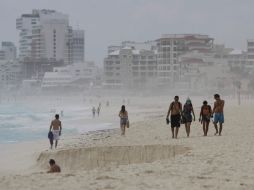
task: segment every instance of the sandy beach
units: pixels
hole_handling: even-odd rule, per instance
[[[170,128],[165,121],[166,114],[170,101],[165,96],[155,101],[151,98],[141,99],[132,99],[131,105],[126,107],[130,114],[131,126],[127,131],[125,137],[120,136],[119,128],[108,130],[87,133],[62,139],[57,150],[48,150],[48,141],[30,142],[15,144],[4,144],[0,146],[1,153],[0,178],[0,189],[6,190],[11,189],[18,189],[22,190],[33,189],[39,190],[46,189],[59,190],[66,189],[114,189],[118,190],[141,189],[173,189],[242,189],[254,189],[254,139],[253,118],[252,114],[254,102],[249,100],[244,101],[241,106],[236,105],[236,100],[226,100],[225,113],[225,125],[221,136],[214,136],[214,128],[211,124],[207,137],[203,137],[202,125],[197,121],[192,123],[190,139],[186,137],[185,128],[181,126],[178,139],[172,139]],[[116,114],[120,108],[116,105],[111,106],[101,120],[113,123],[117,126],[119,120]],[[61,174],[46,174],[48,158],[54,158],[63,170]],[[193,100],[196,115],[198,119],[200,105],[196,102],[201,102],[199,98]]]

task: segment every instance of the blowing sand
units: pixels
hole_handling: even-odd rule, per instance
[[[127,132],[125,137],[120,137],[120,129],[90,133],[64,139],[60,143],[60,149],[51,151],[46,150],[46,142],[22,144],[23,149],[16,149],[16,161],[23,166],[15,169],[11,165],[17,164],[14,158],[6,159],[5,155],[12,155],[15,145],[6,145],[6,152],[1,152],[1,163],[6,165],[0,173],[0,189],[35,189],[39,190],[46,189],[58,190],[67,189],[89,189],[93,190],[100,189],[119,189],[123,190],[138,189],[149,189],[153,190],[162,189],[224,189],[254,189],[254,152],[253,103],[247,102],[240,106],[235,105],[226,101],[225,114],[225,125],[222,136],[214,136],[214,128],[211,124],[207,137],[203,137],[201,124],[196,121],[192,124],[190,138],[186,138],[184,126],[180,127],[179,139],[171,139],[170,127],[165,124],[165,115],[168,108],[159,103],[156,108],[154,103],[147,107],[142,106],[143,112],[137,109],[133,112],[131,125]],[[46,163],[49,158],[55,158],[57,163],[62,167],[62,174],[46,174]],[[196,107],[195,111],[197,116],[200,108]],[[34,148],[29,151],[28,147],[34,144]],[[8,163],[12,169],[8,170]],[[19,160],[27,157],[27,160]]]

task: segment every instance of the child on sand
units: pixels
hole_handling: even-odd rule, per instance
[[[61,172],[61,168],[55,163],[55,160],[51,159],[49,161],[50,168],[48,172],[46,173],[57,173]]]

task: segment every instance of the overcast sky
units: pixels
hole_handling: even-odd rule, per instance
[[[78,26],[86,31],[86,60],[95,60],[97,64],[102,64],[107,51],[107,46],[112,44],[116,45],[125,40],[142,41],[153,40],[159,38],[161,34],[170,33],[198,33],[207,34],[214,38],[216,43],[225,43],[226,46],[246,50],[246,39],[250,38],[254,38],[254,0],[0,0],[0,41],[14,41],[18,46],[18,32],[15,25],[16,18],[25,13],[31,13],[32,9],[53,9],[68,14],[70,19],[70,24],[74,27]]]

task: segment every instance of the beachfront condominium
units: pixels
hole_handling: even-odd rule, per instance
[[[253,71],[254,69],[254,39],[248,39],[247,42],[247,60],[248,58],[247,63],[247,67]]]
[[[76,63],[84,62],[85,60],[85,34],[84,30],[82,30],[76,29],[78,30],[73,30],[72,33],[72,40],[73,56],[73,62]]]
[[[175,82],[179,81],[180,73],[180,65],[179,56],[187,52],[197,51],[198,52],[207,52],[212,50],[213,46],[213,38],[211,38],[207,35],[195,34],[164,34],[160,38],[156,40],[157,44],[157,67],[158,83],[159,85],[174,86]]]
[[[13,88],[16,89],[18,84],[20,83],[21,75],[21,69],[20,65],[17,60],[13,59],[8,59],[6,60],[0,60],[0,86],[2,91],[5,89],[10,89],[11,87],[15,87]]]
[[[54,10],[44,10],[33,10],[31,14],[22,14],[21,17],[16,20],[16,28],[20,31],[19,36],[19,57],[22,62],[26,65],[26,70],[28,76],[36,75],[38,72],[42,72],[41,76],[43,76],[43,72],[52,70],[54,66],[67,65],[73,63],[73,56],[75,53],[75,59],[81,60],[83,55],[79,52],[84,52],[84,48],[82,40],[84,41],[84,37],[79,37],[83,35],[81,30],[75,31],[69,24],[69,19],[68,15],[58,12]],[[75,39],[79,39],[78,44],[76,42],[78,41]]]
[[[157,74],[156,52],[152,48],[154,42],[144,43],[127,42],[123,42],[121,46],[109,46],[108,50],[108,54],[104,61],[104,87],[109,88],[123,88],[121,89],[130,88],[142,88],[148,85],[152,85]]]
[[[16,47],[13,42],[5,41],[3,43],[2,41],[2,46],[0,50],[0,60],[15,60],[16,58]]]
[[[52,89],[53,90],[58,89],[62,89],[71,88],[72,90],[77,89],[81,89],[88,88],[95,83],[96,79],[97,72],[97,68],[94,62],[88,61],[90,62],[82,62],[76,63],[62,67],[55,67],[52,72],[46,72],[44,75],[41,86],[42,90],[48,90]]]
[[[27,57],[31,57],[37,59],[43,58],[61,60],[67,63],[69,62],[69,58],[68,50],[70,47],[69,45],[68,47],[70,26],[69,25],[68,15],[63,14],[52,10],[33,10],[31,14],[25,14],[21,15],[21,17],[16,20],[16,28],[20,31],[19,35],[20,41],[19,39],[20,45],[19,49],[20,53],[19,56],[21,59]]]
[[[2,41],[2,46],[0,50],[0,86],[3,91],[5,87],[8,88],[16,85],[20,82],[21,72],[21,68],[16,58],[16,47],[13,42],[4,41],[3,43]]]

